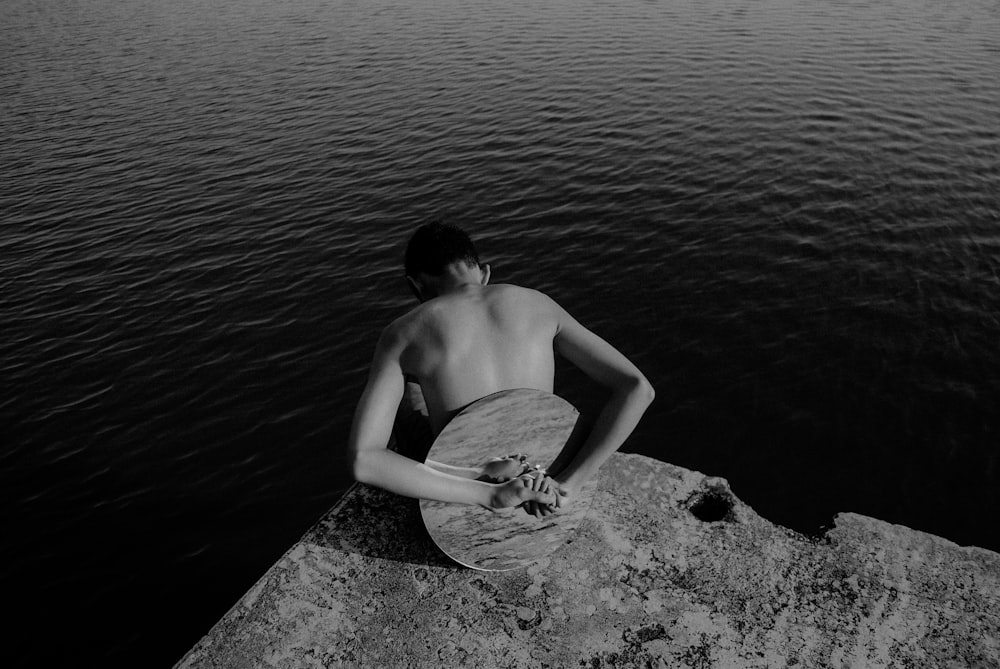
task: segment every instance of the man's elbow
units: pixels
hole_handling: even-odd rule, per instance
[[[655,398],[655,390],[651,383],[643,376],[642,383],[642,388],[643,396],[647,406],[652,403]]]
[[[371,469],[369,454],[365,451],[361,449],[350,449],[348,455],[348,463],[353,479],[358,482],[363,483],[370,483],[371,479]]]
[[[655,389],[645,376],[641,374],[633,380],[631,391],[646,408],[655,400]]]

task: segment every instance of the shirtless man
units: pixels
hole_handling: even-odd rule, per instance
[[[355,414],[349,441],[349,459],[355,479],[405,496],[499,508],[531,503],[551,509],[567,505],[573,494],[629,436],[655,395],[652,387],[642,373],[616,349],[574,319],[552,299],[537,291],[510,285],[489,285],[490,265],[481,265],[472,241],[460,229],[435,223],[417,228],[406,251],[406,278],[421,304],[389,325],[379,337],[367,382]],[[408,377],[415,377],[423,394],[432,432],[438,435],[451,417],[476,400],[502,390],[524,388],[553,392],[555,351],[579,367],[587,376],[612,391],[587,438],[576,453],[562,454],[549,469],[549,476],[525,474],[497,484],[449,473],[446,467],[428,466],[386,448]]]

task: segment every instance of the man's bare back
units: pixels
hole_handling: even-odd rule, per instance
[[[416,378],[426,402],[433,431],[437,435],[454,414],[472,402],[498,391],[515,388],[528,388],[552,392],[554,369],[553,341],[558,331],[559,318],[556,304],[541,292],[510,285],[484,286],[478,285],[426,302],[392,324],[390,336],[402,339],[401,367],[404,374]]]
[[[471,240],[460,229],[432,224],[418,229],[407,248],[407,279],[421,305],[389,325],[379,338],[367,383],[357,408],[348,446],[355,479],[404,495],[442,501],[485,505],[497,508],[532,502],[560,506],[628,436],[653,398],[653,388],[637,368],[612,346],[579,323],[555,302],[538,291],[507,285],[489,286],[490,267],[480,264]],[[549,468],[553,477],[524,475],[506,483],[494,484],[450,474],[390,451],[386,448],[407,375],[417,378],[423,392],[434,433],[438,433],[453,414],[476,400],[498,391],[523,387],[552,392],[556,351],[611,393],[584,444],[574,453],[562,455]]]

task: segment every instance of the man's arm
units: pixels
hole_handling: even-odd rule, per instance
[[[611,454],[617,450],[631,433],[654,397],[654,389],[643,374],[621,353],[607,342],[585,327],[559,306],[555,305],[558,321],[558,329],[554,341],[555,349],[592,379],[611,390],[611,395],[600,412],[589,436],[569,461],[561,454],[549,472],[568,494],[577,489],[592,476]]]
[[[440,472],[386,448],[398,406],[403,394],[404,380],[400,360],[404,342],[391,326],[380,336],[366,386],[356,410],[348,444],[349,455],[354,479],[405,496],[448,502],[475,504],[496,508],[516,505],[526,501],[552,502],[554,497],[547,492],[548,484],[540,478],[528,480],[521,478],[500,486]]]

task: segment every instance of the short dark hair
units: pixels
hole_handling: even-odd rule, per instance
[[[458,227],[440,222],[433,222],[421,226],[415,231],[408,243],[405,256],[405,271],[407,275],[415,277],[422,272],[432,276],[441,276],[446,267],[457,262],[463,262],[470,266],[479,267],[480,260],[470,236]]]

